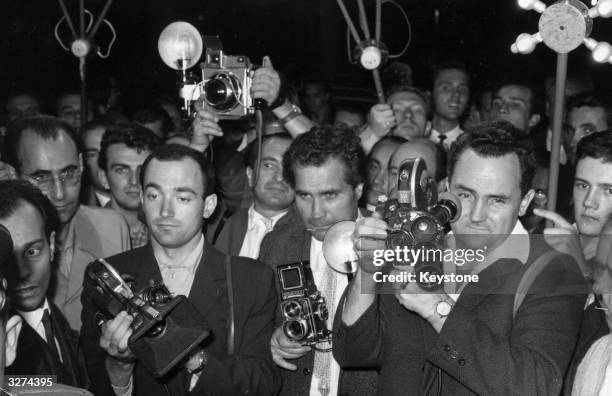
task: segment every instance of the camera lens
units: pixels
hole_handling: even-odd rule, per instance
[[[402,230],[394,231],[389,233],[386,240],[386,244],[388,249],[395,249],[396,247],[411,246],[414,244],[412,239],[410,235],[406,231]]]
[[[284,323],[283,328],[285,334],[289,339],[297,341],[302,340],[306,336],[307,332],[307,328],[305,323],[301,320],[289,320]]]
[[[203,91],[204,91],[204,97],[208,105],[219,111],[230,111],[238,105],[239,92],[234,87],[237,82],[235,81],[235,77],[224,74],[217,74],[205,83]]]
[[[323,303],[318,305],[314,313],[315,316],[324,321],[328,319],[328,315],[329,315],[327,307]]]
[[[412,226],[412,233],[414,236],[417,243],[422,242],[428,242],[432,240],[436,235],[436,224],[434,220],[427,217],[423,216],[416,219],[415,220]]]
[[[300,316],[302,312],[302,308],[300,304],[298,302],[294,301],[288,301],[283,307],[284,312],[286,317],[291,318],[295,318]]]

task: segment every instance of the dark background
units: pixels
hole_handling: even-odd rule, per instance
[[[258,64],[264,54],[270,55],[276,68],[285,72],[294,81],[313,75],[321,76],[333,84],[340,83],[372,87],[370,75],[347,61],[346,25],[334,0],[114,0],[107,17],[117,31],[117,40],[108,59],[93,58],[88,63],[88,74],[92,81],[111,75],[117,78],[128,108],[155,95],[175,95],[176,74],[162,63],[157,53],[157,39],[162,29],[173,21],[182,20],[192,23],[204,34],[218,34],[222,40],[226,54],[246,54]],[[520,32],[536,32],[539,13],[520,10],[514,0],[396,0],[407,12],[412,28],[411,46],[401,60],[412,65],[416,84],[427,87],[429,83],[427,71],[434,62],[450,58],[459,59],[468,65],[477,85],[489,79],[508,73],[527,75],[538,80],[554,72],[555,54],[541,43],[531,55],[513,55],[508,48]],[[0,0],[0,97],[4,99],[12,90],[25,89],[35,92],[49,102],[59,91],[78,86],[78,63],[76,58],[62,49],[54,38],[53,28],[62,15],[58,1],[48,0]],[[408,30],[399,12],[389,4],[383,4],[383,39],[392,52],[399,52],[408,37]],[[600,87],[610,85],[607,77],[612,70],[612,64],[594,64],[587,49],[581,47],[570,54],[570,72],[593,73]],[[593,37],[598,40],[612,41],[612,20],[598,19],[594,21]],[[85,7],[97,16],[106,2],[102,0],[85,0]],[[96,38],[105,49],[110,36],[104,25]],[[78,0],[65,0],[77,24]],[[356,0],[344,0],[356,23]],[[364,0],[372,23],[374,1]],[[64,24],[61,35],[68,41],[69,33]]]

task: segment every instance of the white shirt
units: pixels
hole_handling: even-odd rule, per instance
[[[100,207],[106,207],[106,206],[111,200],[110,196],[107,196],[102,194],[97,191],[95,193],[97,199],[100,204]]]
[[[270,218],[265,217],[255,210],[254,205],[251,205],[248,211],[248,218],[247,229],[244,240],[239,253],[239,256],[248,257],[256,260],[259,256],[260,246],[262,241],[266,234],[272,230],[280,218],[284,216],[287,212],[287,210]]]
[[[431,133],[429,139],[435,143],[439,143],[439,135],[445,135],[446,139],[443,142],[443,146],[447,152],[449,150],[451,145],[463,132],[463,131],[458,124],[456,127],[443,134],[432,128]]]
[[[562,143],[560,146],[560,153],[559,160],[560,164],[564,165],[568,162],[568,158],[564,147]],[[552,148],[552,130],[548,128],[547,132],[546,141],[546,148],[548,152],[551,152]]]
[[[317,240],[311,236],[310,261],[310,265],[316,287],[320,290],[323,282],[323,276],[325,273],[325,267],[328,265],[323,255],[322,246],[322,242]],[[337,396],[340,372],[340,367],[332,355],[330,367],[330,389],[329,396]],[[334,306],[337,313],[338,303],[348,283],[348,279],[347,275],[332,270],[336,278],[336,286],[334,298]],[[313,375],[310,388],[310,396],[317,396],[321,394],[318,388],[319,378]],[[334,318],[330,315],[327,321],[328,329],[332,329]],[[325,295],[327,301],[329,300]]]
[[[25,312],[17,310],[18,312],[23,319],[30,327],[34,329],[39,336],[46,342],[48,343],[44,327],[42,321],[43,315],[45,310],[49,310],[49,314],[51,314],[49,305],[47,299],[45,299],[43,305],[39,308],[33,311],[29,311]],[[56,339],[55,341],[57,350],[60,355],[60,359],[63,363],[63,360],[61,354],[61,350]]]

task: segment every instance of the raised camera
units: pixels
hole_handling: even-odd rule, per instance
[[[129,339],[128,345],[138,360],[157,377],[162,377],[187,358],[210,333],[205,320],[195,307],[183,295],[173,296],[163,284],[152,284],[137,291],[135,282],[127,276],[120,276],[113,267],[103,259],[98,259],[88,266],[86,272],[86,281],[92,286],[85,288],[99,311],[96,317],[98,324],[114,317],[123,310],[133,316],[132,327],[133,332]]]
[[[420,158],[413,158],[402,161],[398,171],[397,189],[398,197],[385,202],[383,217],[390,229],[386,240],[387,248],[394,250],[398,247],[402,249],[406,246],[410,249],[435,250],[443,247],[446,223],[457,219],[460,211],[459,203],[452,195],[445,193],[438,202],[437,187],[435,181],[428,176],[427,170],[424,160]],[[437,254],[426,255],[427,259],[415,263],[415,273],[426,272],[430,274],[443,274],[443,266]],[[420,282],[419,286],[424,289],[429,290],[441,287],[439,283],[426,283]]]
[[[277,266],[277,271],[280,287],[280,307],[284,319],[283,330],[288,339],[306,345],[312,345],[324,341],[328,341],[331,333],[327,328],[328,310],[326,306],[325,299],[316,288],[312,280],[306,271],[306,265],[302,262]]]

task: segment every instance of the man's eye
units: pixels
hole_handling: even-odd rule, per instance
[[[115,168],[114,171],[117,175],[118,174],[122,175],[127,173],[127,169],[122,167],[117,167],[119,168]]]
[[[502,198],[492,198],[491,201],[494,205],[502,205],[506,203],[506,200]]]
[[[337,197],[337,193],[333,192],[327,192],[329,193],[324,193],[324,198],[327,199],[333,199]]]
[[[41,249],[35,248],[30,248],[25,251],[27,257],[34,257],[39,255],[41,251]]]
[[[460,198],[465,199],[469,199],[471,196],[471,194],[467,192],[460,192],[456,195]]]
[[[574,187],[578,189],[584,190],[588,188],[588,185],[586,183],[582,182],[575,182]]]
[[[495,99],[497,100],[493,100],[491,106],[497,108],[501,107],[502,106],[502,102],[503,101]]]
[[[605,190],[605,194],[609,196],[612,196],[612,188],[606,188]]]
[[[302,200],[306,200],[310,199],[310,194],[302,193],[298,193],[297,196],[299,198]]]
[[[149,192],[150,193],[146,193],[145,196],[147,200],[154,200],[158,198],[158,194],[157,193]]]
[[[179,196],[178,195],[177,200],[182,203],[187,203],[191,201],[191,198],[186,196]]]

